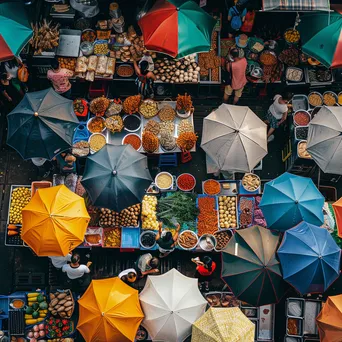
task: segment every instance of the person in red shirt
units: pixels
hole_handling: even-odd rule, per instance
[[[205,291],[209,292],[209,282],[212,278],[212,275],[216,268],[216,264],[210,257],[206,256],[205,256],[202,263],[199,257],[195,258],[192,258],[191,261],[195,263],[197,265],[195,277],[198,278],[199,285],[199,289],[202,290],[203,283],[205,283]]]

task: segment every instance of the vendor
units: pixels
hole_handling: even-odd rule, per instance
[[[12,83],[10,74],[6,72],[5,72],[1,74],[0,79],[0,92],[7,105],[8,108],[7,111],[11,111],[21,100],[24,94],[20,91],[18,91]]]
[[[282,94],[277,94],[273,99],[274,101],[268,110],[266,117],[264,121],[269,127],[267,134],[268,142],[274,141],[274,137],[273,132],[287,119],[288,111],[288,104],[292,97],[292,93],[286,92]]]
[[[85,286],[90,280],[88,275],[90,272],[89,266],[90,267],[92,263],[89,261],[86,265],[80,264],[80,255],[76,253],[72,255],[70,264],[65,264],[62,268],[62,272],[65,272],[70,280],[77,280],[78,285],[83,286]]]
[[[72,255],[73,254],[68,254],[65,256],[57,256],[49,257],[53,266],[57,269],[60,270],[64,265],[68,265],[66,264],[71,261]]]
[[[135,264],[135,268],[139,276],[140,277],[144,277],[145,275],[158,273],[159,271],[158,267],[159,265],[159,259],[155,257],[153,257],[150,253],[146,253],[146,254],[141,255],[138,259]]]
[[[130,268],[120,272],[120,274],[118,276],[120,279],[128,285],[131,285],[136,281],[137,277],[137,273],[135,269],[134,268]]]
[[[177,226],[176,232],[174,236],[171,235],[173,234],[169,231],[162,231],[162,222],[159,222],[159,230],[157,235],[156,236],[156,242],[159,247],[160,255],[158,257],[163,258],[167,256],[172,252],[174,251],[178,237],[180,229],[180,225],[178,223]]]
[[[205,291],[209,292],[209,282],[212,278],[212,275],[216,268],[216,264],[210,257],[206,256],[205,256],[202,263],[199,257],[195,258],[192,258],[191,261],[195,263],[197,265],[195,277],[198,278],[199,285],[199,289],[202,290],[203,283],[205,283]]]
[[[47,77],[51,82],[55,91],[59,94],[67,98],[71,98],[71,84],[69,80],[73,75],[73,72],[69,70],[64,68],[60,68],[59,61],[55,58],[51,60],[51,66],[52,70],[48,70],[47,75]]]
[[[153,98],[154,96],[154,92],[153,88],[154,82],[156,78],[152,71],[149,71],[150,66],[148,61],[146,60],[140,62],[138,67],[136,60],[134,60],[134,68],[137,75],[136,81],[135,82],[138,88],[138,93],[142,95],[143,98]]]

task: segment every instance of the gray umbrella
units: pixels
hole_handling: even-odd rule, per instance
[[[146,190],[150,185],[152,180],[147,165],[147,157],[139,153],[130,145],[121,146],[111,145],[106,145],[99,152],[87,158],[82,184],[86,190],[94,206],[107,208],[116,211],[120,211],[130,206],[141,202]]]

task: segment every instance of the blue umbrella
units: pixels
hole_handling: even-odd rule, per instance
[[[322,208],[324,204],[324,198],[314,184],[311,179],[298,176],[289,173],[285,173],[271,181],[265,184],[263,196],[259,206],[263,213],[267,223],[268,228],[283,231],[293,227],[302,221],[321,226],[324,221]]]
[[[340,255],[341,251],[327,230],[305,222],[301,222],[298,226],[286,231],[282,243],[278,250],[278,254],[281,264],[283,272],[283,278],[298,290],[301,294],[312,293],[322,293],[338,278],[340,271]]]

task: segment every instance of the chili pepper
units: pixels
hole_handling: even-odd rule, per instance
[[[221,188],[220,183],[215,180],[207,180],[204,184],[204,192],[209,195],[217,195],[221,190]]]
[[[178,181],[177,180],[179,188],[183,190],[191,190],[194,188],[195,184],[195,180],[193,176],[186,174],[182,174],[184,175],[179,176]]]
[[[217,231],[218,223],[218,216],[217,211],[215,208],[215,198],[213,197],[202,197],[198,198],[198,205],[200,212],[198,216],[198,226],[197,224],[198,232],[198,236],[202,236],[202,235],[207,233],[211,234]]]

